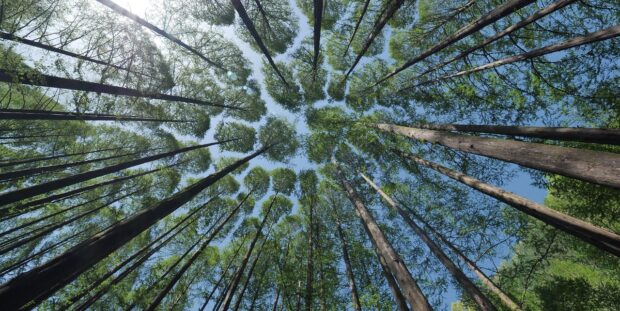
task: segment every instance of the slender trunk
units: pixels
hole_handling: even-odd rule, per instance
[[[251,193],[248,193],[243,199],[228,215],[209,235],[206,240],[202,243],[196,252],[190,258],[177,272],[173,277],[167,284],[159,293],[147,309],[149,311],[155,310],[156,306],[157,308],[163,299],[170,291],[178,281],[183,275],[199,257],[204,251],[212,240],[216,237],[224,226],[228,223],[244,204]]]
[[[265,146],[254,153],[241,159],[221,170],[202,179],[185,189],[152,207],[144,209],[109,229],[81,243],[59,256],[44,264],[14,278],[0,287],[0,301],[6,302],[4,306],[7,310],[16,309],[21,307],[30,308],[45,299],[76,278],[83,272],[125,244],[158,221],[173,212],[192,199],[206,188],[257,156],[268,150],[272,146]]]
[[[280,296],[280,289],[279,286],[276,290],[276,293],[272,309],[272,311],[277,311],[277,308]]]
[[[519,196],[511,192],[506,191],[459,172],[447,168],[440,165],[417,157],[410,154],[399,153],[405,158],[439,172],[449,177],[497,199],[509,205],[554,227],[577,237],[601,249],[620,257],[620,235],[603,228],[595,226],[590,223],[581,220],[564,214]]]
[[[43,161],[79,155],[83,155],[107,151],[113,151],[117,150],[124,149],[123,147],[116,147],[114,148],[108,148],[90,151],[74,153],[59,155],[50,156],[35,158],[21,160],[9,162],[0,163],[0,167],[14,166],[17,165]]]
[[[501,66],[542,56],[580,46],[610,39],[620,36],[620,25],[616,25],[599,31],[582,36],[577,37],[558,43],[517,55],[508,57],[498,60],[473,68],[446,75],[427,81],[420,83],[414,86],[420,86],[429,84],[485,70]]]
[[[358,293],[353,271],[348,251],[348,244],[343,231],[340,221],[337,218],[337,231],[341,244],[342,252],[344,261],[350,290],[351,290],[352,300],[353,306],[355,311],[362,311]]]
[[[416,128],[443,131],[471,132],[478,133],[486,133],[502,135],[526,137],[566,141],[577,141],[589,143],[594,143],[620,145],[620,129],[594,128],[560,127],[511,126],[497,125],[454,124],[421,124],[413,126]]]
[[[322,18],[323,10],[323,0],[313,0],[314,4],[313,8],[314,12],[314,32],[313,41],[314,45],[313,68],[316,73],[318,62],[320,49],[321,29]]]
[[[250,266],[250,270],[249,270],[241,290],[238,296],[237,300],[233,309],[235,311],[237,311],[241,305],[241,303],[250,281],[253,276],[253,273],[256,266],[261,255],[265,245],[267,241],[267,237],[265,237],[253,261]]]
[[[100,3],[110,8],[116,12],[132,20],[142,26],[162,36],[183,48],[189,51],[193,54],[197,56],[211,65],[223,71],[226,71],[222,66],[211,60],[203,54],[197,50],[191,47],[174,36],[168,33],[143,19],[118,5],[110,0],[96,0]]]
[[[247,252],[235,274],[232,281],[231,280],[231,285],[225,295],[221,310],[223,311],[227,311],[230,306],[232,299],[242,277],[249,260],[252,254],[254,248],[261,234],[263,228],[266,223],[276,197],[273,198],[263,218],[249,247]]]
[[[194,121],[168,119],[148,118],[144,117],[125,115],[102,114],[94,113],[78,113],[59,111],[33,110],[15,109],[0,109],[0,120],[67,120],[90,121],[126,121],[149,122],[161,122],[184,123],[189,123]]]
[[[231,2],[245,26],[250,33],[253,38],[261,51],[265,56],[271,66],[287,88],[290,86],[279,70],[276,65],[271,56],[269,51],[262,40],[255,27],[253,23],[249,17],[243,5],[240,0],[231,0]]]
[[[557,174],[615,188],[620,188],[620,154],[600,151],[587,150],[535,143],[464,135],[440,131],[412,128],[390,124],[379,124],[374,127],[381,130],[398,134],[431,143],[436,143],[446,147],[521,165],[526,167]]]
[[[314,265],[314,256],[313,252],[314,246],[313,235],[314,231],[313,229],[314,225],[313,214],[314,200],[312,200],[309,205],[309,211],[308,242],[307,257],[306,278],[305,301],[305,307],[306,311],[311,311],[312,307],[313,296],[313,287]]]
[[[260,13],[265,23],[265,24],[270,32],[274,33],[270,25],[269,20],[269,19],[260,0],[254,0],[254,2],[259,10]]]
[[[110,156],[99,158],[74,162],[55,165],[38,167],[26,169],[15,171],[0,173],[0,182],[4,182],[6,181],[28,176],[29,177],[36,175],[54,171],[61,170],[73,167],[78,166],[105,161],[113,159],[125,157],[139,154],[145,151],[137,151],[139,152],[134,152],[117,155]]]
[[[205,106],[209,106],[233,109],[239,109],[241,108],[226,105],[213,103],[208,101],[160,93],[152,93],[135,89],[128,88],[104,84],[52,76],[39,73],[31,73],[25,74],[7,70],[0,70],[0,82],[15,83],[37,86],[99,93],[117,96],[126,96],[188,103]]]
[[[359,19],[357,21],[351,36],[348,42],[342,57],[345,58],[351,45],[357,32],[362,21],[367,11],[368,5],[369,7],[370,0],[365,0],[362,9]]]
[[[218,142],[182,148],[176,150],[129,161],[103,168],[66,177],[6,193],[0,194],[0,206],[4,206],[9,204],[62,188],[96,178],[110,174],[135,166],[147,163],[164,158],[206,147],[220,144],[224,142]],[[4,215],[2,212],[0,216]]]
[[[398,213],[408,225],[428,247],[435,256],[457,281],[461,287],[478,306],[480,310],[487,310],[494,311],[496,309],[490,301],[453,261],[444,253],[440,246],[435,243],[426,233],[423,229],[419,227],[399,205],[389,196],[380,189],[375,183],[362,173],[359,173],[362,177],[388,204],[392,209],[394,211]]]
[[[78,301],[87,294],[91,293],[96,288],[121,269],[135,259],[144,254],[147,254],[142,257],[149,257],[175,237],[181,232],[195,222],[199,217],[192,217],[203,210],[206,206],[219,196],[219,194],[217,194],[200,207],[195,209],[169,229],[148,244],[137,251],[129,257],[100,277],[88,287],[68,300],[73,303]],[[116,280],[110,283],[98,291],[102,294],[106,292],[109,287],[121,280]],[[98,299],[91,300],[88,304],[79,306],[82,308],[88,307]],[[157,246],[155,246],[158,242],[165,238],[165,240]],[[91,297],[95,297],[99,298],[101,296],[94,295]],[[68,306],[63,306],[64,308],[68,308]],[[177,231],[176,229],[180,227]]]
[[[357,214],[365,227],[367,227],[369,237],[375,248],[378,252],[386,261],[391,273],[394,275],[408,302],[414,310],[432,310],[430,305],[398,253],[394,249],[364,204],[361,199],[353,188],[345,178],[337,163],[333,163],[337,165],[338,175],[341,184],[347,196],[355,208]]]
[[[454,33],[410,60],[397,68],[387,75],[377,81],[371,88],[383,82],[404,70],[434,54],[439,52],[445,48],[474,33],[508,15],[522,8],[535,2],[535,0],[509,0],[476,20],[461,28]]]
[[[226,267],[223,271],[222,274],[216,283],[207,297],[199,310],[202,311],[204,310],[210,301],[213,296],[215,292],[219,287],[220,283],[221,284],[229,270],[231,268],[234,261],[237,257],[241,248],[244,244],[242,242],[236,250],[235,253],[232,258],[228,263]]]
[[[382,269],[383,274],[394,297],[396,303],[398,307],[399,311],[409,311],[405,298],[400,290],[396,281],[393,276],[389,270],[385,261],[377,252],[376,254],[379,262]]]
[[[382,12],[375,24],[371,32],[368,36],[360,52],[357,56],[351,67],[345,75],[344,80],[348,79],[349,76],[364,55],[370,47],[376,37],[379,35],[383,28],[396,12],[404,3],[404,0],[391,0],[387,5],[387,6]]]
[[[481,281],[488,289],[497,295],[505,306],[512,310],[521,310],[515,302],[503,291],[471,260],[463,254],[463,252],[454,245],[427,222],[411,209],[408,209],[410,213],[424,225],[438,239],[455,253]]]
[[[537,11],[528,17],[515,24],[510,26],[490,37],[489,37],[479,44],[476,45],[461,52],[456,56],[450,59],[428,69],[415,77],[415,79],[425,76],[425,75],[456,61],[462,59],[473,52],[490,44],[534,22],[566,6],[575,2],[577,0],[559,0],[542,9]]]

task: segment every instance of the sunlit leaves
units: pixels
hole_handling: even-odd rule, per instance
[[[232,122],[225,123],[223,122],[216,127],[214,138],[219,141],[233,140],[222,144],[220,146],[223,150],[240,152],[245,153],[251,151],[256,141],[256,132],[254,128],[240,123]]]
[[[267,118],[266,123],[259,129],[259,142],[264,146],[274,145],[266,152],[267,158],[276,161],[284,161],[295,153],[299,147],[299,143],[296,137],[296,131],[292,124],[282,119],[281,119],[272,116]]]
[[[271,173],[273,184],[273,190],[278,193],[286,194],[287,195],[291,195],[295,189],[297,178],[296,174],[293,170],[285,168],[276,168]]]

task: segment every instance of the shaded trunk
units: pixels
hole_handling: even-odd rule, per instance
[[[261,234],[263,228],[266,223],[271,210],[273,205],[275,201],[275,197],[273,198],[263,218],[249,247],[247,252],[235,274],[232,281],[231,280],[231,285],[225,295],[221,310],[225,311],[229,308],[233,298],[235,292],[244,273],[246,267],[252,254],[254,248]]]
[[[311,200],[309,208],[308,245],[307,254],[306,280],[305,299],[305,308],[307,311],[311,311],[312,307],[313,295],[313,288],[314,266],[314,253],[313,255],[314,245],[313,236],[314,232],[313,228],[314,228],[313,212],[314,202]]]
[[[595,226],[590,223],[581,220],[564,214],[519,196],[511,192],[506,191],[459,172],[447,168],[440,165],[417,157],[410,154],[399,153],[405,158],[439,172],[446,176],[458,181],[509,205],[554,227],[579,238],[601,249],[620,257],[620,235],[603,228]]]
[[[257,156],[268,150],[271,146],[265,146],[254,153],[239,160],[221,170],[202,179],[174,195],[150,208],[146,208],[109,229],[81,243],[59,256],[14,278],[0,287],[0,300],[6,302],[5,309],[29,308],[39,303],[76,278],[83,272],[131,240],[139,234],[192,199],[206,188]]]
[[[405,63],[394,70],[389,74],[377,81],[372,87],[378,85],[402,71],[451,45],[493,23],[506,16],[507,16],[520,9],[535,2],[535,0],[510,0],[505,3],[497,7],[483,16],[476,20],[461,28],[454,33]]]
[[[380,189],[375,183],[362,173],[360,173],[363,179],[386,201],[393,211],[397,212],[422,241],[427,245],[430,250],[459,284],[464,291],[478,306],[480,310],[485,310],[494,311],[496,309],[490,301],[468,277],[463,272],[426,233],[423,229],[419,227],[399,205],[389,196]]]
[[[39,73],[31,73],[25,74],[7,70],[0,70],[0,82],[17,83],[28,85],[63,89],[106,94],[117,96],[126,96],[179,102],[188,103],[205,106],[209,106],[233,109],[239,109],[241,108],[226,105],[213,103],[208,101],[160,93],[151,93],[135,89],[128,88],[104,84],[52,76]]]
[[[365,0],[362,9],[359,19],[357,21],[351,36],[348,42],[342,57],[345,58],[351,45],[357,32],[362,21],[367,11],[370,1],[371,0]]]
[[[620,36],[620,25],[616,25],[587,35],[573,38],[566,41],[554,44],[518,55],[508,57],[473,68],[446,75],[427,81],[420,83],[414,86],[421,86],[449,79],[497,67],[504,65],[526,60],[565,50],[583,45],[614,38]]]
[[[345,75],[344,80],[346,80],[359,62],[364,55],[370,47],[374,40],[380,33],[389,20],[390,20],[399,8],[404,4],[405,0],[391,0],[386,7],[382,12],[378,19],[375,23],[371,32],[366,39],[362,48],[360,52],[357,56],[351,67]]]
[[[506,28],[502,31],[497,33],[493,36],[489,37],[479,44],[476,45],[461,52],[456,56],[450,59],[428,69],[415,77],[416,79],[458,60],[462,59],[471,53],[492,43],[536,21],[566,6],[575,2],[577,0],[559,0],[542,9],[537,11],[531,15],[517,23]]]
[[[14,166],[16,165],[25,164],[29,163],[55,159],[68,157],[78,155],[83,155],[107,151],[113,151],[117,150],[124,149],[123,147],[117,147],[113,148],[108,148],[91,151],[82,152],[59,155],[34,158],[21,160],[9,162],[0,163],[0,167]]]
[[[480,155],[504,161],[543,171],[620,189],[620,154],[600,151],[587,150],[535,143],[464,135],[440,131],[412,128],[390,124],[379,124],[374,127],[381,130],[398,134],[422,141],[439,144],[449,148]]]
[[[261,51],[265,56],[271,66],[282,81],[285,85],[285,86],[289,87],[288,83],[279,70],[276,65],[271,56],[269,51],[262,40],[255,27],[252,21],[249,17],[243,5],[240,0],[231,0],[231,2],[245,26],[250,33],[253,38]]]
[[[183,275],[199,257],[204,251],[212,240],[218,235],[221,230],[233,217],[239,210],[243,205],[251,194],[250,191],[243,199],[213,231],[209,235],[206,240],[202,243],[196,252],[190,258],[176,273],[173,277],[167,284],[159,293],[147,309],[147,310],[151,311],[155,309]]]
[[[68,56],[82,60],[114,68],[136,74],[147,76],[150,76],[126,68],[103,61],[95,59],[75,53],[59,48],[44,44],[39,42],[16,36],[16,35],[4,32],[0,32],[0,39],[8,40],[35,47],[49,51]]]
[[[231,268],[234,261],[237,257],[240,251],[243,244],[240,244],[238,248],[237,248],[233,257],[229,262],[224,270],[223,270],[222,274],[216,283],[207,297],[199,310],[202,311],[204,310],[210,301],[213,296],[215,292],[219,287],[220,283],[221,284],[230,268]]]
[[[313,68],[316,73],[318,62],[320,49],[321,29],[322,24],[323,4],[323,0],[314,0],[313,12],[314,18],[314,32],[313,39],[314,47],[313,64]]]
[[[379,262],[382,269],[383,274],[393,295],[399,311],[409,311],[405,298],[400,290],[396,281],[393,276],[389,270],[385,261],[377,252],[376,254]]]
[[[620,145],[620,129],[594,128],[560,127],[511,126],[499,125],[454,124],[420,124],[412,127],[417,128],[444,131],[454,131],[465,132],[484,133],[513,136],[528,137],[545,139],[567,141],[576,141],[588,143],[594,143]]]
[[[515,302],[503,291],[471,260],[463,254],[463,252],[454,245],[427,222],[411,209],[407,210],[426,227],[435,237],[441,241],[456,254],[481,281],[487,288],[499,297],[503,304],[511,310],[521,310]]]
[[[342,228],[341,224],[339,220],[337,220],[337,232],[341,243],[341,247],[347,275],[350,291],[351,289],[352,300],[353,306],[355,311],[362,311],[358,292],[350,259],[348,251],[348,244]]]
[[[114,173],[125,169],[175,155],[202,148],[223,143],[227,141],[218,142],[182,148],[172,151],[158,154],[142,158],[129,161],[103,168],[66,177],[56,180],[1,194],[0,197],[0,206],[3,206],[42,194],[99,177]],[[0,213],[0,217],[6,214]]]
[[[353,188],[345,178],[338,164],[334,163],[337,167],[337,171],[340,182],[347,196],[355,208],[356,213],[367,230],[370,239],[378,253],[384,258],[391,273],[395,277],[409,304],[416,310],[425,310],[430,311],[432,309],[424,295],[398,253],[394,249],[359,196]]]
[[[203,54],[197,50],[191,47],[174,36],[168,33],[143,19],[118,5],[110,0],[96,0],[100,3],[110,8],[116,12],[134,21],[144,27],[162,36],[192,53],[208,63],[209,64],[223,71],[226,71],[222,66],[213,61],[208,58]]]
[[[125,121],[148,122],[161,122],[184,123],[189,123],[194,121],[168,119],[148,118],[136,116],[126,115],[101,114],[95,113],[78,113],[59,111],[33,110],[19,109],[0,109],[0,120],[67,120],[90,121]]]
[[[261,255],[265,245],[267,241],[267,237],[265,237],[253,261],[250,266],[250,270],[249,270],[241,290],[238,296],[237,300],[233,309],[235,311],[237,311],[241,305],[243,298],[253,274],[255,268]]]

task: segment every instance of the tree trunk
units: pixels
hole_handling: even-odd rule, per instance
[[[435,237],[441,241],[456,254],[481,281],[488,289],[497,295],[505,306],[512,310],[521,310],[515,302],[503,291],[481,270],[477,266],[474,262],[464,255],[462,251],[460,250],[441,234],[433,227],[410,208],[407,210],[416,218],[427,228],[428,228]]]
[[[179,154],[198,149],[227,142],[227,141],[218,142],[182,148],[176,150],[129,161],[103,168],[66,177],[21,189],[15,190],[11,192],[4,193],[0,195],[0,206],[3,206],[42,194],[99,177],[114,173],[122,170],[128,168]]]
[[[50,156],[20,160],[16,161],[0,163],[0,167],[14,166],[16,165],[25,164],[29,163],[55,159],[68,157],[78,155],[83,155],[107,151],[113,151],[123,149],[125,149],[121,147],[117,147],[113,148],[108,148],[91,151],[82,152],[66,154],[60,155]]]
[[[518,55],[508,57],[495,61],[470,69],[461,71],[451,74],[446,75],[427,81],[420,83],[414,86],[421,86],[477,72],[513,63],[538,57],[583,45],[614,38],[620,36],[620,25],[616,25],[587,35],[573,38],[566,41],[554,44]]]
[[[337,231],[341,244],[342,251],[349,285],[351,291],[352,299],[353,306],[355,311],[361,311],[361,305],[359,300],[359,296],[356,284],[348,251],[348,244],[343,231],[340,221],[337,218]]]
[[[564,214],[519,196],[511,192],[506,191],[469,176],[447,168],[440,165],[414,156],[410,154],[400,153],[400,155],[414,162],[432,169],[488,195],[493,197],[509,205],[554,227],[577,237],[601,249],[620,257],[620,235],[603,228],[595,226],[590,223],[581,220]]]
[[[273,198],[263,218],[249,247],[247,252],[235,274],[232,281],[231,280],[231,285],[225,295],[224,301],[221,310],[223,311],[227,311],[232,301],[235,292],[239,284],[241,277],[242,277],[249,260],[252,254],[254,248],[259,238],[263,228],[266,223],[271,210],[273,205],[275,201],[275,197]]]
[[[194,54],[211,65],[223,71],[227,71],[222,66],[211,60],[205,56],[205,55],[183,42],[179,39],[150,23],[136,15],[118,5],[110,0],[96,0],[100,3],[110,8],[116,12],[134,21],[144,27],[149,29],[154,32],[164,37]]]
[[[280,78],[287,88],[289,85],[277,67],[271,56],[269,51],[263,42],[254,25],[252,21],[249,17],[243,5],[240,0],[231,0],[231,2],[245,26],[252,36],[261,51],[267,59],[269,63],[276,73]]]
[[[373,217],[356,192],[345,178],[337,163],[333,163],[337,166],[337,171],[340,182],[347,196],[355,208],[356,213],[368,231],[369,238],[380,255],[385,259],[390,271],[395,277],[407,300],[413,309],[430,311],[432,309],[427,300],[410,273],[400,256],[394,249],[381,230]]]
[[[205,309],[213,296],[215,292],[219,287],[219,286],[224,279],[227,273],[232,266],[232,265],[243,245],[243,243],[239,245],[234,254],[233,257],[228,263],[226,267],[223,271],[222,274],[212,289],[199,310],[202,311]]]
[[[198,249],[178,271],[162,290],[159,293],[147,309],[149,311],[155,310],[159,305],[163,299],[170,291],[178,281],[183,275],[199,257],[204,251],[212,240],[218,235],[221,230],[239,210],[247,200],[251,193],[250,191],[243,199],[228,215],[208,236],[206,240],[202,243]]]
[[[457,281],[464,291],[478,306],[480,310],[485,310],[494,311],[496,309],[490,301],[468,277],[463,272],[424,231],[423,229],[419,227],[399,205],[389,196],[380,189],[375,183],[362,173],[360,173],[363,179],[386,201],[393,211],[397,212],[422,241],[427,245],[430,250]]]
[[[499,125],[451,124],[420,124],[412,127],[424,129],[443,131],[454,131],[463,132],[486,133],[512,136],[529,137],[553,140],[570,141],[576,141],[588,143],[594,143],[620,145],[620,129],[594,128],[560,127],[511,126]]]
[[[197,105],[218,107],[230,109],[241,109],[241,108],[220,104],[213,103],[208,101],[160,93],[151,93],[139,90],[116,86],[98,83],[58,77],[37,73],[33,73],[23,74],[8,70],[0,70],[0,82],[17,83],[36,86],[47,87],[97,93],[107,94],[117,96],[126,96],[179,102],[195,104]]]
[[[426,70],[414,78],[415,79],[421,78],[427,74],[458,60],[462,59],[473,52],[490,44],[534,22],[566,6],[575,2],[577,0],[559,0],[542,9],[537,11],[528,17],[515,24],[510,26],[490,37],[489,37],[479,44],[476,45],[461,52],[456,56],[450,59],[432,67]]]
[[[272,146],[265,146],[254,153],[239,160],[223,169],[204,178],[174,195],[152,207],[143,209],[139,212],[105,231],[81,243],[59,256],[49,261],[44,264],[14,278],[0,287],[0,301],[6,301],[4,307],[8,310],[22,307],[29,308],[48,297],[61,288],[76,278],[84,271],[88,269],[161,219],[170,214],[192,199],[206,188],[257,156],[268,150]]]
[[[383,28],[396,12],[404,3],[404,0],[390,0],[386,7],[382,12],[378,19],[375,23],[371,32],[368,36],[360,52],[357,56],[351,67],[345,75],[344,80],[348,79],[349,76],[366,52],[370,47],[376,37],[379,35]]]
[[[578,179],[585,181],[620,189],[620,154],[600,151],[594,151],[535,143],[463,135],[439,131],[419,129],[389,124],[379,124],[374,127],[381,130],[402,135],[427,142],[439,144],[449,148],[493,158],[535,169]]]
[[[314,200],[311,200],[309,207],[309,215],[308,238],[307,260],[306,275],[305,303],[305,311],[311,311],[312,307],[313,295],[313,287],[314,265],[314,256],[313,252],[314,246],[313,236],[314,232],[313,228],[314,226],[313,214]]]
[[[367,11],[368,5],[369,7],[370,0],[365,0],[362,9],[359,19],[357,21],[351,36],[348,42],[342,57],[345,58],[351,45],[357,32],[362,21]]]
[[[144,74],[133,71],[123,67],[92,58],[75,53],[55,47],[31,40],[24,38],[16,36],[16,35],[4,32],[0,32],[0,39],[8,40],[35,47],[49,51],[68,56],[82,60],[102,65],[137,74],[144,75]]]
[[[313,64],[313,68],[316,73],[317,69],[318,62],[320,49],[321,29],[322,18],[323,10],[323,0],[313,0],[314,5],[313,7],[314,13],[314,32],[313,39],[314,47]]]
[[[385,261],[377,252],[376,254],[379,262],[382,269],[383,274],[393,295],[399,311],[409,311],[405,298],[400,290],[396,281],[393,276],[389,270]]]
[[[101,114],[95,113],[78,113],[59,111],[33,110],[26,109],[0,109],[0,120],[66,120],[89,121],[125,121],[148,122],[161,122],[184,123],[190,123],[194,121],[168,119],[162,119],[141,117],[137,116],[125,115]]]
[[[254,0],[254,2],[259,10],[260,13],[269,31],[273,33],[273,31],[270,25],[268,16],[267,15],[265,10],[260,1],[261,0]]]
[[[238,311],[250,281],[253,276],[253,273],[256,266],[261,255],[265,245],[267,241],[267,237],[265,237],[253,261],[250,266],[250,270],[249,270],[241,290],[238,296],[238,298],[233,309],[234,311]]]
[[[510,0],[497,7],[483,16],[458,30],[454,33],[405,63],[394,70],[389,74],[377,81],[371,88],[378,85],[402,71],[451,45],[493,23],[506,16],[507,16],[520,9],[535,2],[535,0]]]

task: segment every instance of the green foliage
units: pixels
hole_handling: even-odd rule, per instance
[[[273,146],[265,153],[270,160],[277,161],[284,161],[295,153],[299,146],[296,136],[296,131],[292,124],[282,119],[270,116],[267,119],[266,123],[259,129],[259,142],[264,146]]]
[[[277,168],[273,170],[272,169],[271,173],[273,184],[273,190],[278,193],[281,193],[287,195],[291,195],[295,189],[296,185],[297,177],[296,173],[293,170],[285,168]]]
[[[226,123],[222,122],[217,127],[215,131],[214,138],[219,141],[234,140],[220,145],[221,149],[229,151],[243,152],[244,153],[251,151],[256,141],[256,130],[253,128],[243,124],[234,122],[230,122]]]

